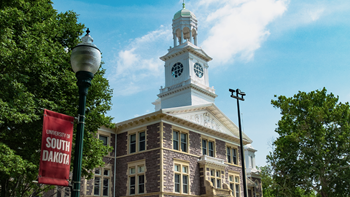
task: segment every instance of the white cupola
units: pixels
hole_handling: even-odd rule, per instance
[[[190,11],[185,8],[185,3],[183,3],[183,8],[176,13],[175,14],[173,20],[172,28],[174,43],[174,47],[178,46],[187,41],[197,46],[197,20],[195,15]]]
[[[174,42],[174,46],[168,49],[168,53],[159,58],[165,62],[165,86],[160,88],[160,92],[158,95],[158,99],[153,103],[156,111],[167,108],[205,104],[214,103],[216,96],[214,88],[209,86],[208,62],[212,60],[201,48],[197,46],[197,20],[195,15],[190,11],[185,8],[185,4],[183,2],[183,8],[176,13],[172,21],[172,30]]]

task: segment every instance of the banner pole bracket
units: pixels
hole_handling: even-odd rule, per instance
[[[85,115],[82,115],[78,114],[78,117],[75,117],[75,121],[76,120],[78,124],[85,124],[85,122],[84,121],[80,121],[82,116],[82,118],[85,118]]]
[[[70,186],[73,192],[74,191],[79,191],[80,193],[80,188],[76,189],[75,190],[75,186],[74,188],[75,184],[78,184],[80,186],[81,181],[72,181],[73,184]]]

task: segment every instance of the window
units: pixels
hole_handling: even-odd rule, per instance
[[[145,132],[141,132],[137,134],[139,134],[139,151],[141,151],[145,150]]]
[[[174,166],[174,192],[178,193],[187,194],[189,193],[189,163],[188,163],[185,161],[176,161],[175,159]]]
[[[108,140],[108,137],[107,136],[99,135],[99,139],[102,141],[104,146],[107,146],[108,142],[107,144]]]
[[[96,168],[95,170],[94,187],[93,192],[95,196],[109,196],[110,178],[110,169],[108,168]]]
[[[240,181],[239,175],[235,174],[236,175],[232,174],[229,174],[229,180],[230,188],[232,191],[232,196],[236,197],[240,197],[240,184],[239,179]]]
[[[145,160],[141,160],[133,162],[132,162],[128,164],[128,188],[127,195],[141,194],[146,193],[145,188],[145,180],[146,182],[145,175],[146,170],[145,165]]]
[[[129,148],[129,153],[134,153],[146,150],[146,132],[144,131],[141,131],[137,132],[129,133],[129,137],[128,138],[129,143],[128,150]]]
[[[173,131],[173,148],[174,150],[178,150],[184,152],[188,152],[188,133],[177,131]]]
[[[254,168],[253,156],[250,156],[251,166],[251,168]]]
[[[237,159],[237,148],[231,147],[232,146],[227,146],[226,154],[227,156],[227,162],[233,164],[237,165],[238,164]]]
[[[208,139],[202,139],[202,153],[203,155],[207,155],[213,157],[215,156],[215,140],[211,139],[210,140]]]
[[[222,175],[224,175],[224,171],[223,171],[216,169],[210,169],[210,180],[215,188],[222,188]]]
[[[239,176],[235,176],[235,186],[236,188],[235,189],[236,193],[236,197],[239,197],[240,195],[240,190],[239,185],[240,187],[239,182]]]

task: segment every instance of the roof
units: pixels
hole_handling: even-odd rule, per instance
[[[207,123],[208,122],[214,123],[216,121],[221,124],[210,125],[210,123],[205,126],[210,127],[220,133],[228,135],[237,138],[239,138],[239,129],[220,109],[213,103],[209,103],[211,104],[205,104],[192,106],[188,106],[178,107],[172,108],[162,109],[163,112],[185,119],[189,120],[193,122],[197,122],[196,121],[195,119],[191,119],[191,113],[193,114],[196,112],[202,111],[206,111],[210,113],[213,117],[209,122],[207,119]],[[243,139],[244,141],[252,143],[252,141],[244,132],[243,134]],[[202,123],[198,122],[197,123],[206,125],[205,121],[204,123]]]
[[[182,7],[184,8],[175,13],[173,20],[175,20],[181,17],[192,17],[196,19],[196,16],[189,10],[184,7]]]
[[[138,117],[121,122],[117,123],[115,126],[115,131],[116,133],[128,131],[130,129],[154,122],[165,121],[169,123],[179,124],[192,130],[193,131],[198,131],[205,134],[209,134],[217,137],[223,139],[234,142],[239,143],[239,131],[237,126],[225,115],[216,107],[214,103],[209,103],[211,104],[207,104],[192,106],[187,106],[171,108],[164,109]],[[243,133],[243,144],[245,145],[253,142],[247,135]],[[196,121],[195,113],[202,115],[201,120],[206,117],[206,121]]]

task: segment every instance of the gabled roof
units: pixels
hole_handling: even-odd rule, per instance
[[[215,119],[209,120],[212,122],[217,120],[218,122],[222,124],[225,128],[220,128],[220,124],[219,126],[214,125],[208,125],[210,126],[218,132],[240,138],[239,137],[239,128],[221,111],[214,103],[210,103],[210,104],[197,105],[193,106],[187,106],[171,108],[163,109],[163,112],[177,116],[182,118],[186,116],[186,114],[187,114],[200,111],[206,111],[210,113],[211,115],[215,117]],[[252,143],[252,141],[244,132],[243,135],[243,140]],[[196,122],[195,119],[194,122]]]
[[[205,53],[201,48],[187,41],[187,42],[182,43],[182,44],[171,49],[169,49],[169,52],[165,55],[159,58],[164,61],[165,61],[168,59],[175,57],[184,53],[187,52],[193,53],[193,54],[198,56],[206,61],[210,61],[213,59]]]
[[[213,104],[202,104],[204,105],[189,106],[170,108],[164,109],[138,117],[121,122],[117,123],[115,126],[115,132],[117,133],[126,131],[130,129],[154,122],[158,122],[162,120],[172,123],[178,124],[189,128],[190,129],[200,131],[206,133],[225,139],[239,143],[239,131],[237,126]],[[195,113],[205,114],[208,113],[207,120],[210,118],[211,124],[203,124],[203,122],[199,122],[191,119],[192,114],[195,118]],[[243,145],[248,144],[253,142],[248,136],[243,133]]]

